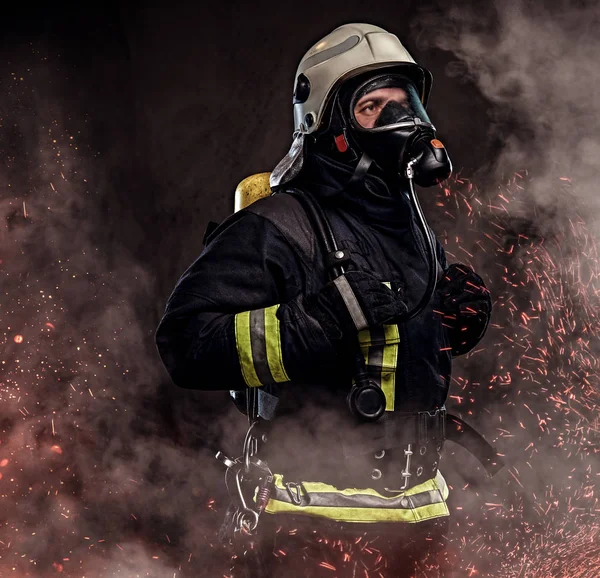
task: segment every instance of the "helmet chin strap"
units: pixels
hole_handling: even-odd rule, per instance
[[[349,188],[351,188],[363,180],[367,173],[373,161],[369,155],[365,152],[363,152],[361,157],[355,168],[355,169],[351,177],[346,186]]]

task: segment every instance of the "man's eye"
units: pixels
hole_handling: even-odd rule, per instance
[[[377,110],[377,106],[373,103],[369,103],[369,104],[363,106],[359,111],[359,113],[364,114],[372,114]]]

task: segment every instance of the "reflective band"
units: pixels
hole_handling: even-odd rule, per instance
[[[273,378],[270,371],[267,359],[267,342],[265,330],[265,315],[263,309],[250,311],[250,333],[252,358],[255,371],[261,385],[273,383]]]
[[[266,341],[266,346],[268,365],[274,381],[278,383],[290,381],[284,367],[282,354],[281,343],[280,322],[276,314],[280,305],[275,305],[264,310]]]
[[[244,380],[249,387],[257,387],[269,384],[290,381],[283,364],[281,345],[280,322],[276,315],[279,305],[275,305],[268,308],[244,312],[235,315],[235,334],[237,351]]]
[[[250,312],[246,311],[235,315],[235,338],[237,351],[242,373],[244,380],[249,387],[256,387],[262,385],[256,373],[252,357],[251,341],[250,322]]]
[[[357,330],[360,331],[366,329],[368,326],[367,320],[349,283],[345,276],[341,275],[334,280],[334,283],[339,291],[350,314]]]
[[[386,396],[386,411],[394,411],[395,405],[395,380],[397,365],[400,338],[398,325],[385,325],[384,330],[385,334],[384,338],[386,343],[383,347],[381,369],[381,387]]]
[[[358,44],[360,40],[360,37],[356,35],[352,35],[339,44],[318,52],[312,56],[307,58],[302,64],[304,71],[311,67],[315,66],[349,50]]]
[[[394,411],[395,403],[395,379],[400,340],[399,329],[397,325],[385,325],[381,327],[375,327],[359,332],[359,341],[369,375],[384,391],[386,398],[386,411]]]
[[[273,492],[265,511],[272,514],[279,513],[306,514],[342,522],[360,522],[369,523],[382,521],[415,522],[450,515],[446,503],[449,491],[442,474],[438,471],[436,477],[428,480],[404,492],[400,492],[386,496],[372,489],[348,489],[340,490],[333,486],[317,482],[304,482],[298,485],[299,492],[291,496],[281,474],[275,474]]]

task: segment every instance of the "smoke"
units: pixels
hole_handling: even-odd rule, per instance
[[[490,102],[490,135],[501,140],[501,150],[496,162],[497,176],[507,178],[515,168],[527,168],[538,178],[532,189],[540,203],[552,201],[557,188],[554,179],[567,174],[581,185],[578,191],[593,208],[597,210],[596,179],[600,139],[598,135],[600,72],[596,58],[600,44],[596,29],[600,21],[600,9],[596,3],[567,1],[541,3],[521,0],[472,7],[455,5],[446,9],[442,17],[438,14],[425,14],[416,22],[421,46],[431,45],[453,54],[457,58],[446,66],[446,73],[460,81],[462,76],[475,81],[482,93]]]
[[[495,312],[488,332],[479,349],[454,365],[454,383],[449,406],[480,426],[506,456],[508,466],[495,480],[484,484],[475,476],[451,471],[452,484],[468,490],[455,493],[454,544],[461,542],[461,569],[498,576],[596,576],[600,562],[597,552],[571,546],[591,543],[599,528],[593,502],[598,491],[597,471],[599,382],[598,377],[598,266],[597,239],[600,232],[598,194],[600,150],[600,69],[598,65],[600,8],[596,3],[569,2],[541,3],[514,0],[473,7],[453,5],[442,10],[423,10],[414,27],[422,47],[437,48],[453,54],[445,73],[457,80],[470,79],[489,102],[489,138],[498,143],[493,175],[481,179],[485,184],[479,191],[466,177],[458,180],[437,197],[439,206],[447,207],[444,236],[450,260],[467,262],[485,277],[495,299]],[[452,467],[453,457],[468,465],[460,451],[447,454],[446,467]]]
[[[115,227],[115,211],[106,200],[113,198],[110,161],[91,147],[90,126],[61,90],[67,74],[61,60],[41,43],[16,46],[0,82],[0,148],[3,160],[0,166],[0,273],[2,277],[0,383],[0,490],[3,522],[0,532],[0,576],[86,576],[90,578],[151,576],[157,578],[182,576],[182,568],[194,575],[212,571],[208,559],[225,568],[213,532],[219,516],[211,491],[221,483],[210,451],[175,443],[172,430],[157,404],[161,377],[151,338],[139,316],[140,303],[152,308],[155,300],[153,274],[129,252]]]
[[[214,535],[221,518],[222,467],[213,459],[212,450],[226,441],[225,430],[238,442],[244,419],[226,411],[218,423],[202,422],[196,410],[207,397],[184,391],[175,433],[166,414],[155,406],[161,379],[150,332],[140,317],[140,309],[163,310],[156,297],[159,280],[124,246],[113,200],[121,189],[113,169],[128,156],[119,142],[96,151],[90,121],[77,110],[85,107],[81,95],[61,92],[67,74],[60,60],[39,44],[16,47],[1,79],[0,248],[2,351],[0,358],[0,493],[4,524],[0,529],[0,576],[157,577],[219,575],[227,563]],[[453,486],[454,532],[449,546],[458,551],[455,576],[595,576],[599,559],[589,547],[597,535],[597,433],[598,354],[596,321],[598,269],[596,243],[598,224],[597,190],[600,110],[597,30],[600,8],[593,4],[504,2],[475,7],[448,5],[415,18],[415,30],[423,47],[436,47],[455,55],[446,69],[460,91],[461,78],[473,79],[489,103],[489,138],[499,145],[494,171],[479,190],[465,177],[437,197],[451,217],[440,230],[451,260],[471,262],[495,294],[495,314],[488,335],[474,353],[456,363],[450,405],[497,443],[510,465],[490,483],[463,450],[449,447],[442,468]],[[224,168],[207,157],[208,172],[183,183],[191,190],[220,180]],[[183,114],[170,125],[196,143]],[[170,180],[164,187],[176,208],[184,198]],[[173,174],[179,176],[183,163],[165,157]],[[562,571],[556,553],[572,562]],[[306,422],[323,438],[318,420]],[[219,92],[210,106],[220,110]],[[152,137],[160,142],[163,124]],[[229,456],[239,448],[222,447]]]

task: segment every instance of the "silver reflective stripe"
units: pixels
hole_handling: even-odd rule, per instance
[[[275,382],[272,375],[268,364],[265,328],[265,316],[264,309],[250,311],[250,337],[251,341],[252,357],[256,374],[259,380],[263,385]]]
[[[367,364],[367,369],[370,375],[381,388],[381,373],[383,368],[384,348],[386,347],[385,340],[386,335],[383,326],[370,328],[370,339],[371,343],[368,347],[368,353],[364,360]]]
[[[360,40],[360,37],[356,35],[352,35],[344,41],[339,44],[327,49],[321,51],[306,59],[302,64],[304,70],[330,59],[349,50],[358,44]]]
[[[336,278],[334,282],[342,297],[358,331],[368,328],[368,323],[355,295],[346,277],[342,275]]]

